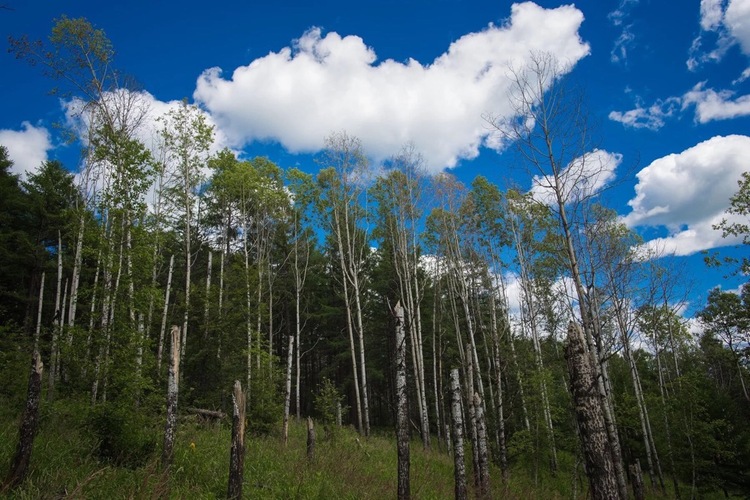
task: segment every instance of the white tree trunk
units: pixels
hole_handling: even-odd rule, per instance
[[[170,262],[169,266],[167,283],[165,293],[164,305],[162,313],[162,318],[158,343],[157,352],[157,373],[161,375],[161,367],[163,355],[164,337],[165,339],[167,319],[170,299],[170,298],[174,265],[174,253],[170,257]]]
[[[285,386],[285,397],[283,423],[283,441],[285,446],[287,445],[288,439],[289,418],[290,412],[291,388],[292,370],[293,354],[295,345],[294,341],[296,336],[290,334],[289,339],[287,357],[286,379]]]
[[[450,374],[451,386],[451,413],[453,425],[451,435],[453,444],[454,462],[455,500],[465,500],[467,497],[467,490],[465,464],[464,457],[463,426],[463,419],[461,409],[461,393],[459,379],[459,370],[456,368],[451,370]]]

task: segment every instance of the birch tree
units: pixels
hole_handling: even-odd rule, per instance
[[[202,169],[206,166],[210,147],[213,140],[213,127],[208,124],[206,117],[196,106],[183,101],[178,108],[170,110],[164,117],[160,133],[164,141],[167,161],[170,165],[172,176],[168,190],[169,202],[173,210],[170,214],[174,225],[181,230],[185,273],[183,322],[180,342],[181,354],[183,358],[186,351],[189,316],[191,308],[190,304],[194,245],[194,235],[197,229],[196,213],[198,200],[198,189],[203,181]]]
[[[365,435],[369,435],[369,402],[367,388],[367,374],[365,356],[365,339],[363,318],[364,264],[369,248],[367,244],[368,236],[366,228],[361,225],[365,215],[360,203],[368,168],[360,140],[343,132],[328,136],[321,162],[326,167],[317,174],[321,195],[319,209],[325,225],[335,242],[345,306],[346,324],[350,346],[357,412],[358,430]]]

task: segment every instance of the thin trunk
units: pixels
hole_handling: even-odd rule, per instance
[[[359,433],[364,433],[361,401],[356,352],[356,347],[354,337],[354,331],[352,314],[351,299],[349,295],[349,290],[346,266],[344,254],[345,250],[342,238],[341,229],[339,225],[338,216],[334,215],[335,219],[334,228],[339,254],[339,261],[342,272],[342,282],[347,322],[347,330],[349,338],[350,352],[352,363],[353,385],[354,383],[358,429]],[[334,214],[337,214],[336,210],[334,207]]]
[[[395,344],[396,348],[395,357],[396,374],[395,379],[395,385],[397,405],[396,434],[397,439],[398,457],[397,475],[398,479],[398,491],[397,498],[402,499],[410,499],[410,472],[409,425],[407,391],[406,371],[406,339],[404,329],[404,310],[399,301],[394,308],[395,322]]]
[[[440,443],[441,439],[442,428],[440,414],[440,402],[438,385],[437,340],[437,314],[438,290],[436,286],[433,296],[432,327],[432,358],[433,392],[435,411],[435,419],[437,430],[438,443]]]
[[[294,350],[294,342],[295,338],[293,335],[289,335],[289,339],[287,357],[287,368],[286,372],[285,395],[283,422],[283,441],[285,446],[287,445],[288,439],[289,418],[290,412],[291,387],[292,371],[292,366]]]
[[[494,363],[497,392],[497,405],[496,410],[499,456],[500,466],[503,480],[507,480],[509,472],[507,457],[507,448],[505,427],[504,406],[504,400],[502,384],[502,372],[500,352],[500,340],[497,325],[494,291],[491,297],[491,308],[492,312],[491,317],[491,330],[492,334]]]
[[[161,375],[161,367],[163,355],[163,348],[165,335],[170,297],[174,264],[174,253],[170,257],[170,262],[169,266],[167,283],[166,287],[164,305],[162,313],[162,318],[157,351],[157,374]]]
[[[227,499],[242,499],[243,482],[244,474],[245,440],[246,402],[246,395],[242,390],[240,381],[235,379],[232,397],[233,409],[229,475]]]
[[[45,273],[43,272],[41,277],[41,281],[39,291],[38,306],[36,328],[34,336],[34,352],[38,351],[39,346],[39,342],[41,331],[42,316],[43,306],[43,300],[45,281]]]
[[[172,461],[177,422],[177,410],[179,389],[180,371],[181,348],[180,343],[180,331],[178,325],[173,325],[171,331],[171,350],[169,366],[168,386],[166,402],[166,419],[163,448],[162,453],[162,468],[166,470],[171,466]]]
[[[481,499],[490,498],[491,491],[490,486],[489,459],[489,455],[487,439],[487,427],[484,412],[484,407],[478,393],[474,393],[471,404],[473,404],[475,409],[475,416],[477,423],[477,442],[475,445],[478,450],[479,481],[476,496]]]
[[[314,459],[315,451],[315,445],[316,439],[313,421],[311,417],[307,416],[307,436],[306,449],[307,459],[310,460]]]
[[[0,487],[1,494],[21,484],[26,477],[31,458],[34,439],[38,428],[43,366],[39,352],[35,349],[32,356],[31,368],[29,377],[26,403],[19,431],[19,438],[15,453],[11,461],[9,473],[4,482]]]
[[[205,303],[204,312],[204,338],[208,338],[209,324],[209,313],[211,284],[212,266],[212,258],[213,252],[209,250],[208,257],[207,271],[206,284]]]
[[[247,376],[246,391],[249,396],[251,393],[252,367],[252,339],[251,296],[248,238],[247,231],[246,216],[243,216],[243,236],[245,276],[246,292],[246,329],[247,345],[246,364]]]
[[[55,317],[54,315],[50,358],[50,368],[48,376],[48,400],[52,400],[54,396],[54,389],[58,374],[59,354],[59,341],[62,333],[61,329],[62,323],[61,296],[62,292],[62,267],[62,244],[60,231],[58,231],[57,266],[57,283],[55,301]]]
[[[85,360],[83,373],[86,374],[88,370],[88,364],[91,359],[91,345],[95,322],[95,314],[97,302],[97,295],[99,290],[98,285],[101,267],[101,249],[99,249],[97,256],[96,266],[94,280],[92,288],[92,294],[89,315],[89,323],[87,332],[86,345]]]
[[[461,394],[459,378],[459,370],[455,368],[450,371],[451,389],[451,414],[453,425],[451,434],[454,453],[454,468],[455,500],[465,500],[467,497],[467,489],[464,456],[463,427],[463,419],[461,411]]]
[[[73,272],[71,280],[71,293],[68,316],[68,327],[72,329],[75,325],[78,299],[78,290],[80,281],[80,277],[82,265],[83,251],[83,244],[85,224],[85,218],[82,214],[79,223],[79,229],[76,242],[76,250],[74,258],[74,263]]]
[[[468,416],[469,431],[472,445],[472,464],[474,486],[478,491],[480,483],[480,469],[479,460],[478,437],[477,413],[472,395],[474,394],[474,364],[470,356],[467,361],[465,381],[467,398],[466,405]],[[468,344],[465,349],[470,352],[471,347]]]
[[[217,336],[217,359],[221,359],[222,338],[223,324],[222,326],[223,314],[223,304],[224,282],[225,251],[222,251],[220,261],[220,268],[218,306],[219,323],[220,325],[219,332]]]

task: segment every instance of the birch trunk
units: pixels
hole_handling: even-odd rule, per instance
[[[233,403],[232,436],[230,458],[229,479],[227,497],[230,499],[242,499],[243,482],[244,472],[245,438],[246,404],[246,397],[242,390],[239,380],[234,382],[232,399]]]
[[[482,402],[478,393],[474,393],[472,400],[475,410],[477,425],[477,442],[475,445],[478,450],[479,482],[476,496],[481,499],[490,498],[491,494],[490,485],[489,460],[487,429],[483,406]]]
[[[459,379],[459,369],[451,369],[450,375],[451,385],[451,415],[453,424],[451,435],[453,444],[454,466],[455,500],[465,500],[467,497],[467,492],[466,475],[464,457],[463,427],[463,419],[461,409],[461,393]]]
[[[204,338],[208,338],[209,325],[210,295],[211,287],[212,265],[212,258],[213,252],[209,250],[208,257],[207,271],[206,284],[205,303],[204,312]]]
[[[34,337],[34,351],[37,352],[38,350],[41,331],[41,327],[43,306],[43,301],[45,281],[45,272],[43,272],[41,278],[39,293],[38,304],[37,319],[35,332]]]
[[[410,470],[409,427],[406,373],[406,339],[404,329],[404,310],[399,301],[394,308],[395,322],[395,341],[396,349],[395,356],[396,374],[395,378],[397,405],[396,434],[397,438],[398,458],[397,472],[398,476],[398,492],[397,496],[400,500],[410,498]]]
[[[50,368],[48,376],[48,400],[52,400],[54,396],[54,389],[57,378],[59,358],[59,341],[62,333],[61,329],[62,325],[61,295],[62,293],[62,244],[60,231],[58,231],[57,266],[57,283],[55,301],[55,313],[53,325],[50,360]]]
[[[157,350],[157,374],[161,375],[161,367],[163,356],[163,348],[165,336],[171,289],[174,264],[174,255],[170,255],[170,259],[167,283],[166,287],[164,304],[160,331]]]
[[[75,325],[78,299],[78,289],[80,281],[80,277],[82,264],[83,244],[85,225],[85,217],[82,215],[79,221],[79,229],[76,242],[76,250],[74,258],[74,264],[71,282],[71,293],[68,316],[68,327],[72,329]]]
[[[43,368],[43,364],[38,351],[34,349],[29,377],[26,403],[19,431],[19,439],[14,456],[11,461],[9,474],[0,488],[0,494],[17,486],[24,480],[27,474],[32,452],[34,440],[38,426]]]
[[[166,419],[163,448],[162,453],[162,466],[164,470],[169,469],[172,462],[175,436],[177,423],[177,411],[179,387],[180,371],[181,348],[180,331],[178,325],[173,325],[171,331],[171,347],[166,405]]]
[[[285,385],[285,397],[283,423],[283,442],[286,447],[288,440],[288,434],[290,410],[291,391],[292,369],[293,357],[295,344],[294,342],[295,338],[294,335],[289,335],[289,339],[287,357],[286,382]]]
[[[591,365],[591,358],[586,352],[586,345],[583,333],[578,325],[571,322],[569,326],[566,353],[571,389],[590,488],[591,497],[595,500],[607,500],[620,498],[615,469],[610,450],[610,444],[606,430],[602,406],[599,397],[595,371]]]

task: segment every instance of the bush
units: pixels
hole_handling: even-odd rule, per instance
[[[96,453],[101,460],[109,461],[116,465],[134,468],[144,465],[156,450],[157,436],[155,422],[144,414],[121,404],[105,403],[92,409],[88,421],[87,426],[97,439]]]
[[[326,435],[330,439],[335,439],[336,430],[338,426],[337,419],[339,412],[343,414],[348,411],[348,407],[344,406],[342,402],[343,398],[333,382],[329,378],[324,378],[314,401],[315,407],[320,416]]]

